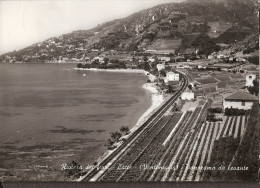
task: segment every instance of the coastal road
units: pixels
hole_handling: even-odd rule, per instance
[[[119,159],[128,152],[131,147],[135,144],[136,140],[140,137],[153,137],[153,135],[150,135],[153,129],[157,128],[159,132],[160,127],[165,125],[167,123],[167,119],[161,126],[162,118],[163,116],[166,112],[174,103],[179,97],[181,94],[186,88],[188,84],[188,79],[184,73],[180,72],[179,73],[181,76],[182,80],[182,84],[179,90],[167,101],[141,126],[127,138],[127,140],[122,144],[97,166],[102,168],[94,168],[91,170],[85,175],[78,180],[81,181],[104,181],[104,175],[112,172],[109,172],[110,167],[111,167],[117,163],[118,163]],[[125,171],[122,171],[122,173],[117,175],[119,176],[114,178],[116,181],[119,180],[122,175],[124,175]],[[127,164],[131,165],[134,161],[129,160],[128,162],[123,162]],[[140,150],[139,154],[137,155],[142,155],[143,150]],[[153,134],[157,134],[159,133],[155,133]]]

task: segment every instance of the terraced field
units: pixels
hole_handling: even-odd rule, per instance
[[[203,132],[203,139],[209,131],[202,131],[201,127],[207,128],[203,122],[205,121],[208,103],[203,104],[205,105],[196,108],[194,112],[190,111],[182,113],[175,113],[170,116],[165,116],[158,121],[156,125],[143,134],[136,140],[134,145],[125,152],[99,179],[99,181],[122,181],[126,182],[135,181],[172,181],[181,180],[180,178],[182,175],[184,179],[189,177],[195,172],[191,171],[187,171],[185,167],[185,162],[188,163],[198,162],[197,152],[195,152],[195,146],[200,146],[202,149],[202,145],[198,141]],[[126,167],[125,169],[121,169],[122,166]],[[205,145],[205,142],[203,140],[203,145]]]
[[[109,167],[97,176],[94,181],[109,182],[125,182],[148,181],[203,181],[205,177],[209,177],[211,173],[216,173],[213,166],[229,163],[232,159],[239,144],[240,140],[243,136],[249,116],[225,116],[223,122],[206,122],[207,110],[209,106],[207,101],[201,106],[196,107],[194,111],[176,112],[171,115],[165,115],[160,118],[151,126],[141,133],[138,137],[119,157],[112,161]],[[221,147],[218,147],[224,143],[225,145],[225,152],[229,154],[229,147],[234,147],[231,155],[223,154],[224,158],[220,160],[216,153],[220,153]],[[215,164],[215,157],[220,163]]]

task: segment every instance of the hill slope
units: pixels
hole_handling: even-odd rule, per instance
[[[90,30],[83,30],[77,31],[57,37],[49,39],[43,42],[35,44],[22,50],[9,53],[0,56],[0,62],[20,61],[23,62],[37,62],[51,61],[59,58],[60,56],[68,58],[74,58],[81,59],[86,56],[89,51],[102,51],[113,50],[122,51],[155,50],[169,53],[173,53],[177,51],[191,53],[198,49],[207,55],[214,51],[220,50],[216,43],[224,43],[229,44],[235,41],[243,41],[247,36],[258,33],[258,4],[257,0],[189,0],[182,3],[172,3],[159,5],[152,8],[141,11],[123,19],[116,20],[102,24]],[[204,43],[197,42],[203,39]]]

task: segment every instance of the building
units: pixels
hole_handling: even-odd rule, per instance
[[[179,81],[180,78],[178,73],[171,72],[167,72],[166,75],[165,82],[168,83],[170,81]]]
[[[253,104],[253,102],[258,101],[258,98],[253,95],[249,94],[245,92],[238,92],[226,97],[223,101],[223,109],[230,108],[238,109],[249,110],[252,108]]]
[[[223,54],[219,54],[218,56],[217,54],[217,59],[223,59],[224,57],[224,55]]]
[[[253,81],[256,80],[256,75],[252,74],[248,75],[246,75],[246,85],[247,87],[251,87],[254,86]]]
[[[209,60],[214,59],[216,58],[212,55],[209,55],[208,58]]]
[[[92,62],[97,61],[98,63],[102,63],[103,62],[103,58],[101,57],[97,57],[99,56],[95,57],[92,59]]]
[[[184,100],[193,100],[194,98],[194,93],[192,92],[183,92],[181,95],[181,99]]]
[[[158,60],[162,62],[169,62],[171,60],[170,57],[166,57],[165,56],[161,57],[158,57]]]
[[[157,64],[157,70],[159,71],[165,69],[165,64]]]
[[[154,57],[150,57],[148,60],[148,62],[154,63],[156,61]]]

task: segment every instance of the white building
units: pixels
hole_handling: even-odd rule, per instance
[[[159,71],[165,69],[165,64],[157,64],[157,70]]]
[[[179,81],[180,77],[178,73],[171,72],[167,72],[166,75],[165,82],[168,83],[170,81]]]
[[[170,57],[158,57],[158,60],[164,62],[169,62],[170,61]]]
[[[252,87],[253,85],[254,87],[253,82],[256,78],[256,75],[252,74],[248,75],[246,75],[246,86],[248,87]]]
[[[155,58],[151,57],[148,59],[148,62],[152,62],[151,63],[155,62]]]
[[[213,59],[216,58],[212,55],[209,55],[208,58],[209,59]]]
[[[194,93],[192,92],[183,92],[181,95],[181,99],[184,100],[193,100],[194,98]]]
[[[258,98],[253,95],[243,92],[238,92],[226,97],[223,101],[223,109],[230,108],[238,109],[249,110],[252,108],[253,104],[254,101],[258,101]]]
[[[219,54],[218,56],[217,54],[217,59],[223,59],[224,57],[224,55],[223,54]]]
[[[101,63],[103,62],[103,58],[101,57],[97,57],[99,56],[95,57],[92,59],[92,63],[93,62],[97,60],[100,64]]]
[[[229,57],[229,61],[231,62],[235,60],[234,59],[233,57]]]

